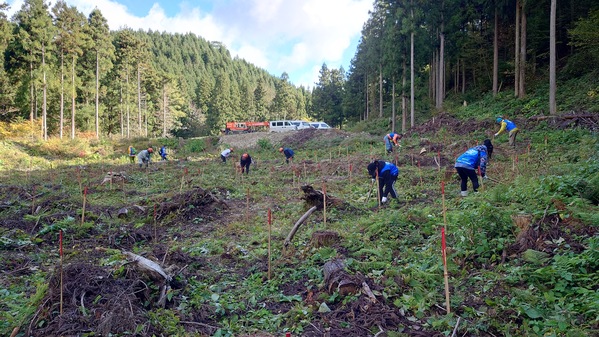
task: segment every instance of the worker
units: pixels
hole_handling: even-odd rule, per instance
[[[500,124],[500,128],[498,132],[494,134],[495,137],[499,136],[502,133],[507,130],[509,137],[509,146],[515,147],[516,137],[516,136],[519,131],[519,130],[515,123],[505,118],[499,117],[496,118],[496,124]]]
[[[230,156],[233,151],[233,148],[227,148],[221,152],[221,158],[223,163],[226,163],[227,158]]]
[[[160,157],[161,155],[161,160],[163,161],[167,161],[167,152],[166,145],[164,145],[160,148],[159,153]]]
[[[140,151],[137,155],[137,158],[140,169],[145,163],[146,168],[147,168],[151,160],[151,155],[153,152],[153,150],[150,146],[148,149]]]
[[[391,132],[384,137],[385,147],[388,155],[389,154],[394,151],[393,150],[393,145],[398,146],[399,146],[399,140],[404,137],[403,136],[402,134],[394,133],[396,132]]]
[[[135,162],[135,158],[137,153],[136,150],[133,146],[129,146],[128,150],[128,154],[130,159],[130,162],[133,163]]]
[[[369,174],[372,178],[374,182],[378,174],[379,183],[378,181],[379,196],[381,203],[385,203],[388,201],[387,196],[390,194],[392,198],[397,199],[397,194],[394,188],[394,185],[398,177],[399,169],[393,163],[387,162],[380,160],[376,160],[369,164],[367,168]]]
[[[252,162],[252,160],[251,156],[247,153],[243,153],[241,156],[240,161],[241,171],[242,175],[245,171],[246,174],[249,174],[250,166]]]
[[[293,150],[289,148],[285,148],[281,147],[280,149],[279,147],[279,152],[283,153],[285,155],[286,159],[286,163],[289,164],[289,161],[294,159],[294,152]]]
[[[455,168],[461,180],[461,196],[465,197],[468,195],[467,184],[468,179],[472,180],[473,191],[477,192],[479,185],[477,174],[477,169],[484,180],[487,179],[486,170],[488,159],[492,154],[493,146],[490,140],[486,139],[483,144],[470,148],[456,159]]]

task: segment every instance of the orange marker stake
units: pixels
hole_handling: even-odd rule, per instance
[[[446,304],[446,308],[448,315],[451,311],[450,304],[450,299],[448,279],[448,271],[447,266],[446,249],[445,228],[441,228],[442,244],[442,254],[444,269],[444,274],[445,292]]]

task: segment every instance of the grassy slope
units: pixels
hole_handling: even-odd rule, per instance
[[[479,194],[458,198],[459,183],[448,174],[456,154],[493,132],[495,126],[481,119],[495,115],[497,110],[479,108],[498,104],[490,100],[472,105],[461,112],[463,116],[478,115],[480,125],[470,133],[456,132],[448,126],[407,135],[399,157],[401,174],[397,183],[400,199],[378,210],[374,199],[365,200],[371,185],[364,168],[369,159],[383,154],[379,136],[333,134],[298,145],[295,170],[283,164],[281,156],[270,148],[250,150],[259,165],[243,180],[230,165],[221,165],[212,140],[195,140],[182,144],[169,141],[175,158],[189,157],[192,161],[154,165],[150,171],[136,169],[121,155],[129,144],[7,141],[3,144],[9,154],[2,163],[3,180],[0,225],[3,276],[0,287],[0,335],[7,335],[17,325],[25,332],[33,316],[40,329],[58,326],[57,304],[51,294],[58,258],[58,228],[65,229],[65,263],[99,266],[119,281],[140,277],[124,265],[117,250],[101,251],[98,247],[130,250],[176,267],[178,285],[170,293],[166,310],[154,307],[158,292],[151,282],[140,304],[142,320],[131,319],[138,331],[160,335],[206,334],[237,335],[261,331],[280,336],[285,331],[312,336],[330,326],[332,335],[373,335],[383,326],[390,336],[411,335],[420,330],[427,335],[450,334],[460,316],[459,335],[479,336],[590,335],[598,333],[598,250],[599,147],[596,134],[576,129],[556,130],[545,122],[523,130],[517,152],[508,151],[505,138],[498,139],[488,174],[500,183],[487,182]],[[334,257],[344,257],[349,272],[363,274],[380,302],[369,310],[363,308],[363,297],[325,293],[321,266]],[[281,245],[293,224],[306,211],[295,175],[302,181],[320,188],[325,179],[328,193],[346,201],[361,211],[330,209],[324,226],[322,212],[316,212],[298,232],[291,247]],[[452,315],[444,315],[443,272],[440,251],[440,229],[444,224],[440,181],[447,180],[445,202]],[[528,243],[544,254],[514,252],[518,236],[513,216],[528,215],[540,240]],[[229,208],[205,209],[188,202],[200,187],[227,201]],[[313,232],[325,229],[340,233],[340,244],[316,249],[309,240]],[[126,172],[130,179],[125,185],[97,186],[107,171]],[[266,280],[268,246],[266,212],[272,209],[272,280]],[[146,212],[133,212],[127,218],[116,218],[117,209],[134,205],[145,206]],[[89,186],[85,224],[80,224],[82,200],[79,186]],[[177,201],[183,208],[168,212],[162,206]],[[250,191],[250,214],[246,221],[246,192]],[[139,139],[134,142],[139,149],[154,141]],[[72,314],[84,317],[81,306],[74,305]],[[433,156],[441,155],[442,170],[436,166]],[[90,298],[85,310],[96,310],[95,305]],[[424,145],[430,150],[423,157],[418,154]],[[353,169],[351,182],[347,170],[349,162]],[[322,314],[323,302],[332,312]],[[156,223],[151,209],[158,206]],[[33,216],[30,209],[39,207]]]

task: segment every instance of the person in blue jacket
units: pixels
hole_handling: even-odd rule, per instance
[[[461,180],[461,196],[468,196],[467,185],[468,178],[472,181],[473,191],[477,192],[479,185],[477,175],[477,171],[480,167],[480,174],[483,179],[487,179],[486,171],[486,167],[489,157],[491,157],[493,150],[493,146],[490,140],[486,139],[483,144],[470,148],[456,159],[455,168]]]
[[[281,147],[280,149],[279,147],[279,152],[283,153],[284,154],[286,159],[286,163],[289,164],[289,161],[294,159],[294,152],[293,150],[289,148],[285,148]]]
[[[394,151],[393,150],[393,145],[398,146],[399,146],[399,140],[404,137],[403,136],[402,134],[394,133],[396,132],[391,132],[384,137],[385,147],[388,155],[389,154]]]
[[[161,160],[165,161],[168,160],[167,157],[167,152],[166,145],[164,145],[160,148],[159,153],[160,157],[161,155]]]
[[[498,132],[493,135],[497,137],[502,133],[507,130],[509,137],[509,146],[515,147],[516,139],[517,133],[518,135],[519,130],[515,123],[505,118],[499,117],[496,118],[496,124],[500,124],[500,128]]]
[[[394,188],[394,185],[398,177],[399,171],[397,167],[393,163],[387,162],[380,160],[376,160],[368,165],[367,168],[369,174],[373,180],[376,179],[377,173],[378,172],[379,185],[378,183],[379,190],[379,195],[381,198],[381,203],[386,203],[388,199],[386,197],[390,194],[392,198],[397,199],[397,194]]]

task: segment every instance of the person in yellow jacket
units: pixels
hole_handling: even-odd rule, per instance
[[[496,123],[500,124],[500,130],[493,136],[497,137],[502,133],[507,130],[509,137],[509,145],[515,148],[516,136],[519,131],[519,130],[515,123],[505,118],[499,117],[496,118]]]

